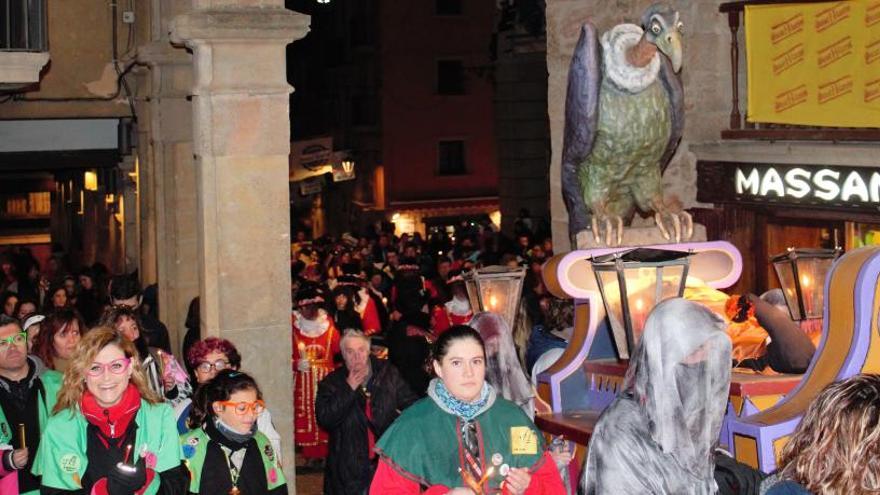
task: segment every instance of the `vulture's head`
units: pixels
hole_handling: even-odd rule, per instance
[[[676,73],[680,70],[682,63],[682,50],[681,33],[683,25],[679,18],[679,13],[667,5],[659,4],[654,4],[646,10],[642,18],[642,26],[646,40],[654,45],[669,58]]]

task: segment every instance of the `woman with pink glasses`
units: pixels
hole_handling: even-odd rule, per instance
[[[88,332],[81,340],[66,372],[54,411],[43,433],[33,470],[35,474],[42,476],[40,494],[66,494],[117,495],[125,494],[166,495],[186,493],[187,474],[181,463],[180,449],[173,411],[150,388],[140,365],[138,353],[133,344],[109,327],[97,327]]]

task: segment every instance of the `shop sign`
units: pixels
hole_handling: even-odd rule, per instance
[[[319,194],[322,190],[323,184],[323,177],[319,176],[301,181],[299,185],[300,194],[303,196],[307,196],[315,194]]]
[[[877,211],[880,207],[880,168],[797,164],[780,164],[698,161],[698,201],[714,203],[727,203],[779,204],[831,208],[870,210]]]

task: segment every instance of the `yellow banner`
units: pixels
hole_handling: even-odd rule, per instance
[[[852,0],[820,3],[745,6],[746,46],[748,70],[748,121],[753,122],[843,127],[880,127],[880,0]]]

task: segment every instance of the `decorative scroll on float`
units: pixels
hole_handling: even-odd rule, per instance
[[[845,1],[797,4],[749,5],[745,6],[745,17],[748,78],[748,121],[753,122],[844,127],[880,127],[880,0],[852,0]]]

